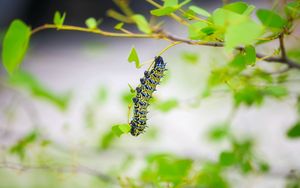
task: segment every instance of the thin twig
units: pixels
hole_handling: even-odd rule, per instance
[[[67,30],[78,31],[92,33],[104,36],[115,37],[137,38],[147,38],[160,39],[169,41],[185,43],[191,45],[198,45],[216,47],[224,47],[224,43],[220,42],[210,42],[194,40],[190,40],[185,38],[181,38],[166,32],[162,31],[161,31],[157,33],[148,34],[134,33],[126,33],[110,32],[99,29],[94,29],[84,28],[76,26],[65,25],[59,26],[52,24],[46,24],[41,26],[40,26],[32,30],[31,34],[34,34],[40,31],[48,29]],[[258,58],[265,58],[263,59],[263,60],[267,62],[275,62],[288,65],[291,68],[295,68],[300,69],[300,64],[287,58],[285,54],[285,50],[282,51],[284,51],[281,57],[270,57],[266,58],[265,59],[266,55],[261,54],[257,53],[256,56]],[[243,51],[245,49],[242,47],[236,47],[236,51],[237,50]]]
[[[89,175],[97,177],[103,181],[108,182],[116,182],[111,177],[96,170],[85,166],[77,165],[72,165],[60,166],[54,167],[56,166],[42,165],[27,165],[18,163],[8,162],[1,162],[0,164],[0,168],[7,169],[11,169],[21,171],[43,170],[54,171],[52,172],[69,173],[80,173]]]

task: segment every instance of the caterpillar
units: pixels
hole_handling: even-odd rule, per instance
[[[166,71],[166,64],[161,56],[157,56],[159,57],[155,57],[154,63],[154,67],[149,71],[145,71],[144,74],[144,78],[143,76],[140,80],[140,84],[136,89],[136,95],[132,100],[134,104],[133,115],[130,125],[131,129],[130,130],[131,135],[136,136],[137,136],[144,132],[145,128],[147,127],[146,123],[147,119],[147,115],[148,111],[147,108],[149,105],[149,101],[152,97],[153,92],[156,91],[156,88],[158,84],[159,84],[161,79],[164,75],[164,71]]]

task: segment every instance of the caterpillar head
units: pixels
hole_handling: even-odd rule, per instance
[[[156,57],[155,58],[155,67],[164,69],[166,65],[166,63],[164,63],[163,58],[160,56]]]

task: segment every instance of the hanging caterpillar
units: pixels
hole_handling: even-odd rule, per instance
[[[140,84],[136,89],[136,96],[132,99],[134,104],[133,117],[130,123],[131,128],[130,132],[132,136],[137,136],[144,132],[145,128],[146,128],[147,114],[148,113],[147,108],[149,105],[149,101],[152,97],[153,92],[156,91],[156,87],[160,82],[161,79],[164,75],[164,71],[168,69],[165,68],[166,64],[165,62],[164,64],[163,58],[161,56],[155,57],[154,63],[155,61],[154,67],[149,71],[145,71],[144,73],[144,77],[140,79]]]

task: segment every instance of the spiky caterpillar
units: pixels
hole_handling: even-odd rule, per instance
[[[131,128],[130,132],[132,136],[137,136],[144,132],[145,128],[146,128],[147,114],[148,113],[147,108],[149,105],[149,101],[152,97],[153,92],[156,91],[156,88],[160,81],[163,76],[164,72],[166,69],[166,62],[165,64],[162,58],[163,57],[157,56],[159,57],[155,57],[155,63],[153,68],[149,71],[145,71],[144,73],[144,77],[140,79],[140,84],[136,89],[136,96],[132,99],[134,104],[133,117],[130,123]]]

